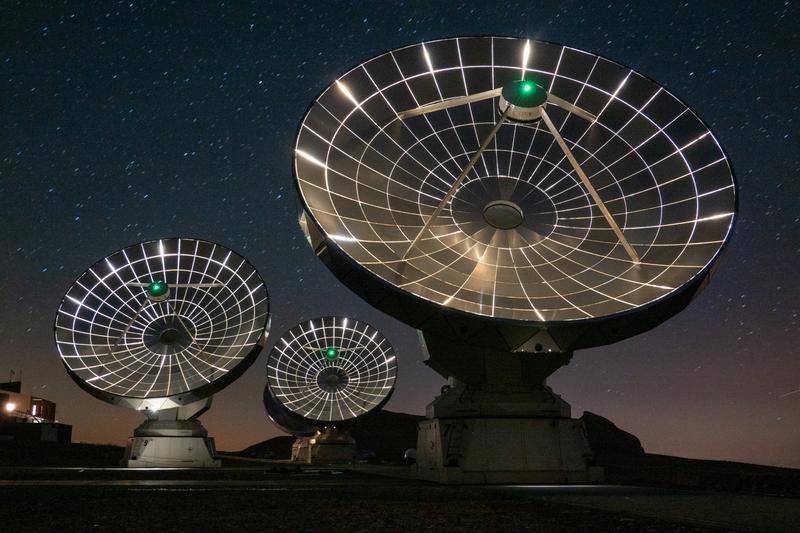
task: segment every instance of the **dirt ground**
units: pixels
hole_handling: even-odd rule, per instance
[[[160,533],[195,531],[339,531],[362,532],[391,531],[587,531],[603,532],[719,531],[727,529],[704,524],[696,525],[680,520],[646,517],[619,510],[604,510],[547,499],[555,494],[571,495],[562,489],[528,491],[519,487],[493,488],[476,486],[450,487],[350,472],[344,473],[275,471],[255,468],[251,469],[222,469],[209,474],[187,471],[144,471],[132,476],[126,470],[36,469],[0,472],[0,530],[33,532],[110,531],[118,532],[153,531]],[[621,499],[652,489],[608,488]]]

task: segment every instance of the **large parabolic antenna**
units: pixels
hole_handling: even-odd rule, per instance
[[[558,44],[514,38],[468,37],[427,42],[387,52],[362,63],[335,80],[309,107],[296,139],[295,176],[304,211],[301,221],[316,252],[344,283],[373,305],[424,331],[432,366],[446,376],[485,382],[463,362],[487,357],[486,351],[569,354],[572,350],[611,343],[653,328],[685,307],[709,277],[712,266],[729,237],[736,212],[736,190],[730,163],[712,132],[691,108],[652,80],[607,58]],[[484,350],[479,356],[449,357],[453,342]]]
[[[373,304],[419,328],[473,334],[473,341],[512,349],[540,329],[548,328],[562,350],[616,341],[653,326],[684,307],[705,278],[731,230],[737,202],[730,163],[707,125],[685,104],[647,77],[608,59],[561,45],[518,39],[483,37],[449,39],[415,45],[379,55],[342,75],[313,102],[300,127],[296,143],[295,172],[308,226],[317,243],[324,242],[331,266],[343,281]]]
[[[152,421],[194,419],[208,408],[210,396],[232,382],[251,365],[262,348],[269,320],[269,299],[263,280],[253,266],[233,251],[214,243],[200,240],[173,238],[138,243],[114,253],[92,266],[74,282],[65,295],[56,315],[55,334],[58,350],[70,376],[85,390],[102,400],[144,411]],[[149,435],[143,425],[136,435],[155,437]]]
[[[300,323],[284,333],[271,350],[267,360],[267,385],[264,395],[265,406],[270,417],[279,427],[297,436],[307,436],[310,427],[318,430],[310,450],[297,459],[318,462],[349,460],[352,456],[352,440],[343,430],[356,419],[380,408],[389,400],[394,389],[397,372],[396,357],[392,346],[378,330],[365,322],[346,317],[326,316]]]

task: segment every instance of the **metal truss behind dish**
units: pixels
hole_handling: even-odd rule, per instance
[[[339,422],[353,419],[385,405],[393,391],[398,370],[393,348],[382,334],[367,323],[349,318],[328,316],[301,323],[288,330],[275,344],[267,359],[268,394],[289,411],[310,422]]]

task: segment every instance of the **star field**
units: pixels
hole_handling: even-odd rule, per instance
[[[649,452],[800,467],[800,320],[800,229],[800,128],[800,29],[797,6],[791,3],[583,3],[477,2],[329,3],[234,2],[229,3],[131,2],[87,4],[67,1],[56,4],[6,3],[0,9],[0,103],[0,213],[0,379],[11,369],[22,371],[25,390],[57,402],[60,420],[74,425],[74,440],[122,443],[142,418],[137,413],[103,404],[79,389],[65,373],[54,347],[52,325],[58,303],[71,282],[100,257],[140,240],[177,236],[214,240],[245,255],[264,277],[272,300],[273,318],[269,344],[295,323],[321,315],[348,314],[366,319],[387,335],[399,355],[397,390],[387,408],[420,414],[444,381],[424,365],[414,330],[376,311],[342,286],[311,252],[297,223],[298,203],[291,174],[292,147],[299,123],[314,97],[347,69],[388,49],[423,40],[458,35],[497,34],[549,40],[599,53],[653,78],[690,105],[706,120],[733,162],[739,188],[739,219],[710,286],[682,313],[650,332],[611,346],[579,352],[549,382],[580,414],[584,409],[599,413],[640,437]],[[265,418],[260,400],[267,373],[263,355],[243,377],[218,395],[203,421],[220,449],[238,449],[278,433]]]

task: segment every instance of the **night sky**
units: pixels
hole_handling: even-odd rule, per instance
[[[310,250],[296,222],[298,201],[291,181],[292,147],[297,127],[311,99],[348,68],[383,51],[423,40],[460,35],[497,34],[549,40],[602,54],[654,78],[693,107],[711,127],[732,160],[740,191],[740,217],[711,285],[684,312],[650,332],[615,345],[578,352],[549,382],[573,407],[573,416],[590,409],[638,435],[649,452],[800,467],[800,148],[800,12],[788,2],[663,3],[535,2],[433,2],[403,3],[135,2],[105,3],[19,1],[0,6],[0,214],[0,381],[13,369],[23,373],[24,391],[57,401],[59,420],[74,425],[74,441],[123,443],[143,417],[135,412],[105,404],[79,389],[66,374],[54,346],[52,324],[59,301],[73,280],[94,262],[120,248],[142,240],[176,236],[207,238],[240,252],[259,269],[271,293],[273,314],[271,342],[298,321],[328,314],[345,314],[369,321],[385,333],[399,353],[398,387],[387,408],[421,414],[443,381],[422,363],[415,331],[367,305],[339,283]],[[215,397],[214,407],[201,418],[221,450],[238,449],[280,433],[265,418],[261,398],[266,374],[263,354],[244,376]]]

